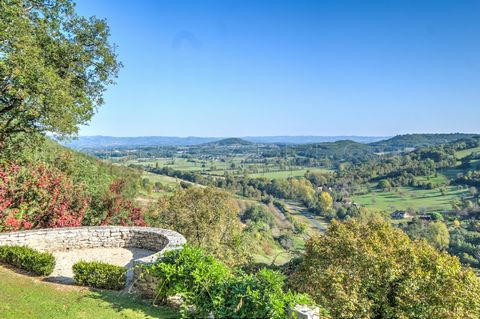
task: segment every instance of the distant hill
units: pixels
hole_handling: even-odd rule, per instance
[[[74,149],[99,148],[136,147],[161,146],[176,146],[197,145],[220,140],[223,138],[209,137],[179,137],[157,136],[126,137],[98,136],[81,136],[76,139],[63,144]]]
[[[336,161],[342,161],[346,160],[354,162],[365,160],[376,156],[373,149],[370,145],[348,140],[342,140],[340,141],[333,142],[313,143],[315,144],[298,145],[294,147],[297,153],[296,155],[314,158],[318,158],[322,157],[329,158]]]
[[[384,140],[371,143],[369,145],[373,147],[377,152],[394,151],[401,151],[407,148],[417,148],[421,147],[437,145],[451,142],[462,139],[471,138],[476,136],[480,136],[479,134],[451,133],[449,134],[412,134],[398,135],[392,138]]]
[[[245,140],[257,143],[270,144],[307,144],[329,142],[335,142],[344,140],[348,140],[360,143],[370,143],[390,138],[391,137],[368,136],[248,136],[242,138]]]
[[[212,145],[217,146],[223,146],[242,145],[250,145],[255,143],[253,143],[240,138],[225,138],[227,139],[222,139],[217,141],[209,142],[201,145],[210,146]]]
[[[81,136],[76,139],[62,144],[75,149],[92,149],[115,148],[139,147],[160,146],[183,146],[198,145],[222,140],[225,137],[180,137],[158,136],[124,137],[100,136]],[[242,140],[254,143],[267,144],[306,144],[326,142],[333,142],[341,140],[350,140],[361,143],[369,143],[378,141],[387,138],[384,137],[348,136],[249,136],[239,138]]]

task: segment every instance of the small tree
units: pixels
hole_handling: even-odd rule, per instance
[[[327,192],[322,192],[319,197],[319,205],[322,211],[322,212],[326,212],[330,210],[332,208],[333,204],[333,200],[331,195]]]
[[[176,191],[172,197],[159,199],[156,205],[152,206],[147,214],[147,219],[150,225],[163,227],[175,230],[183,234],[190,244],[201,248],[228,264],[235,264],[245,261],[247,254],[242,236],[242,229],[239,217],[239,209],[236,203],[227,192],[212,188],[193,187]]]

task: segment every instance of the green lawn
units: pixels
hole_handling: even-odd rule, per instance
[[[452,208],[450,202],[454,199],[462,195],[467,195],[468,190],[458,190],[453,186],[447,187],[448,192],[444,197],[438,189],[429,190],[417,189],[409,187],[400,187],[396,193],[396,191],[384,192],[376,190],[369,194],[352,196],[353,201],[367,207],[373,207],[392,211],[398,209],[404,210],[410,208],[417,209],[415,210],[425,209],[430,211],[435,210],[448,210]]]
[[[92,291],[75,287],[71,287],[41,282],[37,279],[17,274],[11,270],[0,266],[0,318],[5,319],[33,318],[40,319],[64,319],[76,318],[123,319],[173,318],[177,318],[176,314],[171,310],[163,308],[156,308],[134,298],[130,295],[122,295],[116,292]]]

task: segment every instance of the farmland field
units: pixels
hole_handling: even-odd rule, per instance
[[[458,159],[461,159],[474,153],[480,152],[480,147],[475,147],[477,148],[473,148],[459,151],[455,152],[455,154]]]
[[[447,210],[451,209],[450,201],[463,195],[467,195],[468,191],[464,189],[458,190],[456,187],[450,186],[446,195],[442,195],[438,189],[429,190],[410,188],[412,187],[399,187],[397,191],[391,191],[387,192],[376,190],[369,194],[352,196],[352,200],[357,203],[364,206],[388,210],[394,210],[398,209],[403,210],[410,208],[417,210],[425,209],[428,210]]]

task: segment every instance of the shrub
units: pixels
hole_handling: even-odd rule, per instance
[[[40,252],[26,246],[0,246],[0,261],[40,276],[47,276],[52,273],[55,265],[55,257],[50,253],[44,252]]]
[[[273,223],[273,218],[272,214],[263,207],[261,206],[256,205],[249,208],[244,212],[241,219],[244,221],[248,221],[249,220],[255,223],[263,223],[271,226]]]
[[[126,278],[127,268],[100,262],[92,262],[80,261],[73,265],[74,280],[77,284],[96,288],[105,289],[120,290],[124,288],[126,284]]]
[[[297,304],[310,304],[311,300],[307,296],[283,291],[285,278],[281,273],[268,269],[263,269],[253,274],[246,274],[240,270],[234,271],[212,257],[205,255],[202,250],[186,245],[183,249],[167,252],[160,262],[147,267],[147,273],[159,279],[158,290],[158,296],[162,299],[177,294],[182,294],[184,301],[181,312],[184,318],[191,317],[191,308],[195,311],[195,317],[206,318],[211,314],[216,318],[288,318],[288,309]]]

